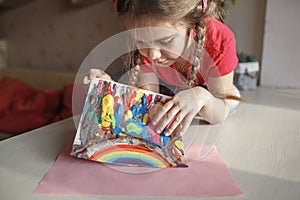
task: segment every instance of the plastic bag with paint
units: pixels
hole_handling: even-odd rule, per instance
[[[82,158],[99,162],[129,166],[137,166],[165,168],[178,167],[187,167],[184,155],[183,144],[181,136],[173,134],[170,136],[163,135],[165,130],[161,133],[156,133],[150,125],[151,115],[149,112],[155,110],[153,107],[163,104],[168,97],[166,96],[115,82],[98,79],[93,79],[90,85],[89,89],[75,138],[73,144],[71,155]]]

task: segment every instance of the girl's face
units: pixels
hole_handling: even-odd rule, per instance
[[[177,25],[173,25],[167,22],[162,22],[158,23],[152,23],[150,27],[136,28],[132,33],[135,40],[136,45],[141,55],[147,58],[153,62],[157,63],[161,66],[169,66],[177,61],[180,56],[183,56],[183,53],[186,48],[189,47],[189,32],[188,28],[181,23],[177,23]]]

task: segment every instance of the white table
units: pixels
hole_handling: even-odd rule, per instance
[[[217,145],[221,155],[229,167],[233,175],[244,192],[244,196],[239,197],[213,198],[207,199],[238,199],[265,200],[269,199],[276,200],[281,200],[300,199],[300,110],[293,110],[250,104],[244,104],[240,105],[238,112],[226,121],[220,138]],[[62,195],[43,195],[31,194],[39,182],[54,162],[57,156],[65,146],[73,137],[76,131],[73,120],[69,119],[0,142],[0,200],[22,200],[35,199],[40,200],[53,199],[57,200],[70,199],[74,200],[79,199],[139,199],[139,198],[125,197],[78,196]],[[151,198],[141,198],[142,199],[153,199]]]

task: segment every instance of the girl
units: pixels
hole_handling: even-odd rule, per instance
[[[129,52],[125,61],[131,72],[131,84],[137,84],[140,88],[162,93],[160,85],[173,86],[174,96],[157,111],[151,122],[155,126],[158,134],[168,126],[166,136],[174,132],[182,134],[186,132],[195,115],[199,114],[203,119],[212,124],[222,122],[236,109],[239,94],[233,85],[233,73],[238,61],[236,54],[234,34],[221,21],[221,13],[218,6],[221,0],[115,0],[114,4],[118,14],[126,29],[133,30],[132,35],[137,51]],[[111,79],[109,75],[98,69],[91,69],[88,75],[88,80],[97,77]]]

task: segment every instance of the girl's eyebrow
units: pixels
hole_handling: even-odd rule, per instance
[[[175,36],[177,34],[175,33],[172,34],[167,36],[165,36],[156,40],[157,41],[166,40]]]
[[[162,37],[155,40],[153,41],[155,42],[159,41],[163,41],[171,38],[175,36],[176,34],[177,33],[172,33],[172,34],[165,36]],[[136,41],[141,42],[146,42],[141,40],[136,39]]]

